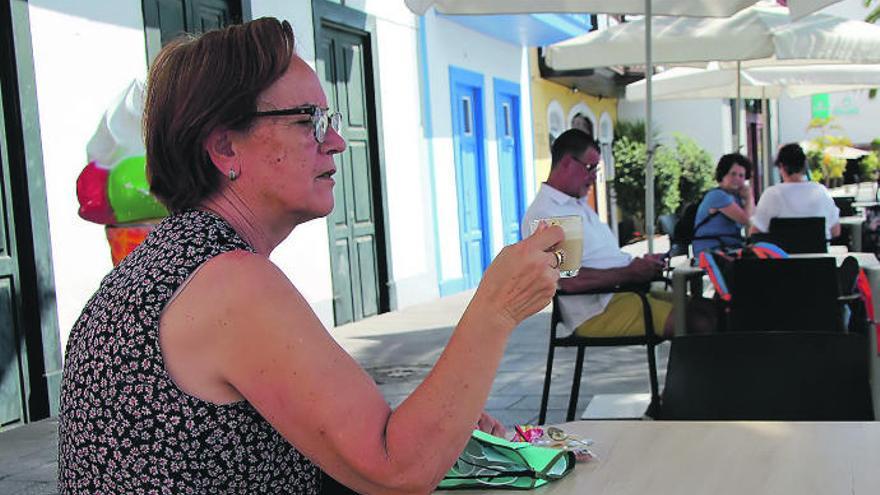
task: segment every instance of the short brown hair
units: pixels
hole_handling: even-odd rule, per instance
[[[551,146],[551,169],[555,168],[562,160],[567,155],[577,157],[583,154],[589,147],[599,152],[599,146],[591,136],[579,129],[573,128],[567,130],[558,136]]]
[[[152,193],[172,212],[196,206],[219,189],[221,176],[203,147],[203,142],[215,128],[222,126],[238,130],[247,129],[253,120],[250,114],[256,110],[257,97],[285,73],[295,52],[293,31],[289,23],[272,18],[262,18],[246,23],[208,32],[198,37],[189,36],[173,41],[160,51],[149,72],[143,122],[148,177]]]

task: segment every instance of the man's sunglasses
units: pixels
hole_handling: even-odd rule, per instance
[[[571,157],[578,163],[584,167],[588,173],[591,172],[596,171],[599,166],[599,162],[592,164],[590,164],[583,162],[572,155]]]

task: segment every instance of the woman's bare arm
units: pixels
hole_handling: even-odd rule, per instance
[[[732,202],[732,203],[718,210],[727,217],[742,225],[748,225],[751,214],[751,212],[739,206],[736,202]]]
[[[241,251],[215,257],[200,270],[165,313],[160,333],[168,370],[183,389],[193,393],[193,388],[222,389],[224,384],[248,401],[289,441],[336,479],[361,493],[420,493],[433,489],[457,457],[479,418],[510,332],[519,321],[545,306],[555,289],[556,272],[549,268],[554,256],[532,247],[516,245],[502,252],[490,268],[437,363],[423,383],[395,411],[391,411],[372,379],[333,339],[289,280],[266,258]],[[548,247],[561,240],[561,231],[542,235]]]

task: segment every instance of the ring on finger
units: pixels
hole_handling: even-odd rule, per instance
[[[558,268],[564,263],[565,259],[565,255],[564,251],[560,250],[557,250],[552,253],[554,254],[556,259],[556,263],[555,264],[550,267],[556,269]]]

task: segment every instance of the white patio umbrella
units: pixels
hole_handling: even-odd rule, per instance
[[[727,98],[776,99],[784,94],[790,97],[798,97],[821,93],[871,89],[880,86],[880,65],[866,65],[858,64],[842,65],[766,66],[739,70],[722,68],[713,63],[713,68],[703,69],[684,67],[675,67],[654,76],[653,100],[716,98]],[[636,101],[645,99],[645,81],[641,80],[628,85],[626,89],[626,99]],[[769,169],[769,143],[765,132],[763,164],[763,174],[766,188]],[[764,107],[763,115],[765,130],[769,125],[767,111]]]
[[[423,15],[431,6],[443,14],[487,15],[496,14],[562,13],[621,14],[641,14],[646,16],[641,26],[644,32],[642,44],[644,48],[640,62],[644,62],[646,67],[653,67],[652,54],[652,15],[676,15],[696,17],[718,17],[729,16],[754,3],[754,0],[405,0],[406,5],[414,14]],[[648,243],[648,251],[653,253],[653,156],[651,98],[651,70],[647,74],[646,127],[646,145],[648,152],[646,167],[646,211]],[[841,0],[788,0],[792,4],[803,4],[800,12],[808,13]],[[619,65],[613,63],[604,65]]]
[[[409,9],[418,15],[422,15],[431,7],[444,14],[469,14],[474,15],[540,13],[552,12],[557,13],[599,13],[622,14],[646,14],[646,4],[645,0],[404,0]],[[755,0],[652,0],[651,5],[652,15],[698,17],[726,17],[755,3]],[[841,0],[788,0],[793,21]]]
[[[818,13],[810,14],[792,23],[789,10],[772,2],[760,2],[729,17],[708,19],[673,17],[656,17],[652,22],[657,34],[651,37],[652,60],[657,63],[677,65],[688,64],[703,64],[711,60],[719,60],[722,65],[733,66],[832,63],[880,63],[880,26]],[[607,66],[641,64],[645,57],[641,47],[646,38],[647,23],[642,19],[591,33],[552,45],[545,51],[547,65],[558,70],[568,70]],[[737,148],[739,141],[739,124],[735,126]],[[739,98],[735,114],[739,120]],[[651,102],[650,91],[645,101]]]
[[[824,150],[825,153],[833,157],[847,159],[845,160],[858,159],[871,154],[871,152],[853,147],[840,145],[834,145],[832,146],[827,146]],[[799,143],[805,152],[815,151],[819,149],[818,145],[812,141],[802,141]]]
[[[740,97],[752,99],[776,99],[783,95],[794,98],[820,93],[867,89],[880,87],[880,64],[857,64],[845,65],[829,64],[825,65],[792,65],[753,67],[740,70],[718,67],[704,69],[687,67],[675,67],[655,75],[653,79],[653,100],[720,98],[736,98],[738,81]],[[625,99],[633,101],[645,100],[645,80],[639,80],[626,86]]]
[[[660,64],[681,65],[704,65],[707,61],[742,62],[743,67],[781,64],[800,65],[820,63],[877,63],[880,59],[880,26],[816,12],[791,23],[788,9],[769,2],[760,2],[727,18],[655,17],[652,22],[655,33],[651,40],[653,61]],[[568,70],[621,65],[641,65],[645,58],[644,46],[646,25],[644,18],[590,33],[551,45],[545,52],[547,64],[554,69]]]
[[[789,22],[789,10],[771,2],[761,2],[728,18],[709,19],[658,17],[653,21],[658,34],[652,37],[652,57],[655,62],[665,64],[701,64],[715,59],[725,66],[746,67],[766,65],[799,65],[823,63],[880,63],[880,26],[824,14],[811,14],[793,22]],[[638,65],[645,57],[640,45],[645,39],[645,21],[638,20],[598,31],[553,45],[546,50],[546,63],[555,69],[565,70],[614,65]]]
[[[473,15],[541,13],[599,13],[622,14],[646,14],[646,0],[405,0],[406,5],[416,14],[423,15],[431,6],[443,14],[468,14]],[[654,15],[717,17],[728,16],[754,3],[755,0],[653,0],[650,5]],[[833,3],[826,0],[817,0],[826,4]]]
[[[797,20],[829,5],[835,3],[840,0],[793,0],[795,1],[789,0],[786,2],[782,2],[789,7],[792,20]]]

